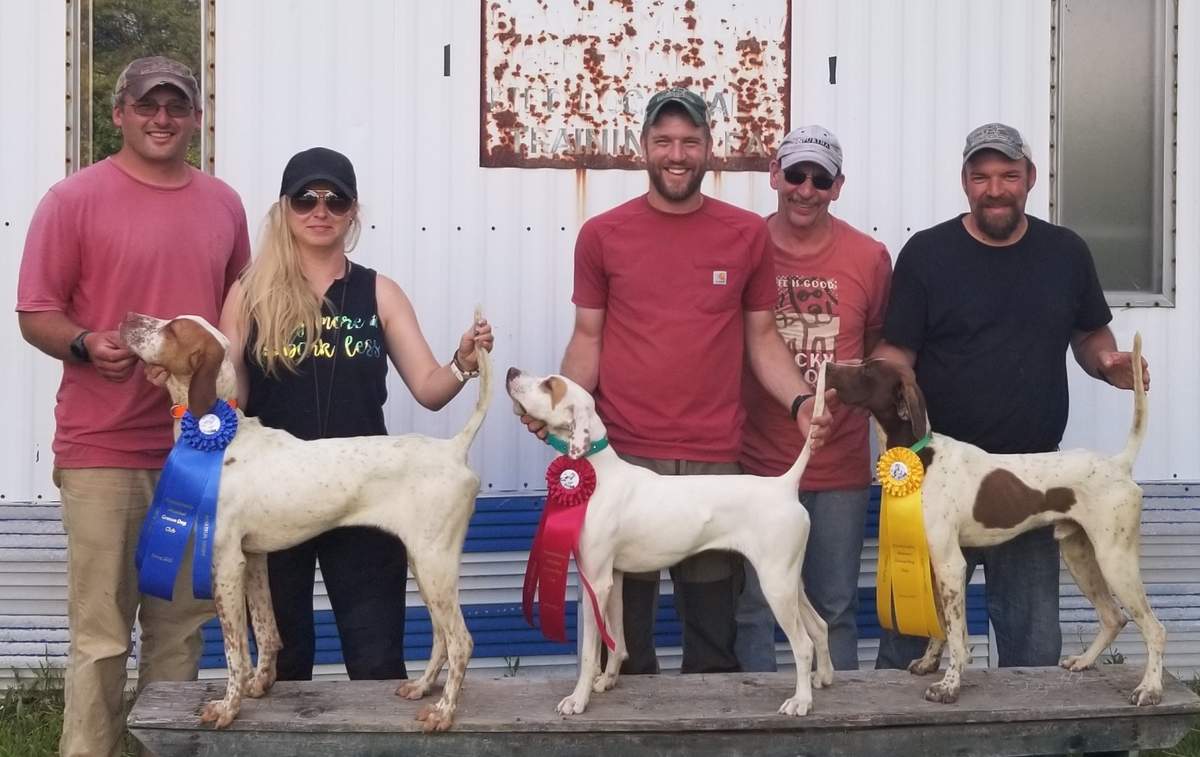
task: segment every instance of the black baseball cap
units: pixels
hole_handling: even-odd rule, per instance
[[[357,199],[356,175],[351,161],[344,155],[336,151],[322,147],[313,147],[295,154],[288,162],[284,170],[281,185],[280,196],[294,196],[310,184],[317,181],[324,181],[333,185],[341,194],[352,199]]]

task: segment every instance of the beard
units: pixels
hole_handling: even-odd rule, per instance
[[[979,211],[973,214],[977,227],[985,236],[998,241],[1005,241],[1010,237],[1020,224],[1022,213],[1013,202],[1001,202],[999,203],[985,203],[981,205]],[[1004,208],[1009,211],[1002,216],[990,215],[985,211],[996,208]]]
[[[672,189],[668,186],[664,168],[656,165],[648,165],[647,170],[652,184],[660,195],[671,202],[680,202],[689,198],[698,193],[707,169],[702,165],[697,167],[690,181],[681,189]]]

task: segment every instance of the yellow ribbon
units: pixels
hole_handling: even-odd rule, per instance
[[[882,627],[907,635],[945,639],[935,606],[928,544],[924,526],[921,492],[924,471],[919,456],[908,447],[896,447],[883,452],[876,469],[883,489],[879,531],[879,552],[877,576],[877,614]]]

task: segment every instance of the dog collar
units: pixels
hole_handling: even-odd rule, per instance
[[[931,440],[931,431],[909,448],[913,452],[919,452],[928,445]]]
[[[545,442],[561,454],[568,454],[569,450],[569,446],[567,442],[552,435],[547,435]],[[593,441],[582,457],[588,457],[604,449],[610,445],[607,436],[597,441]]]
[[[187,406],[185,404],[177,403],[171,406],[170,412],[171,418],[178,420],[182,419],[187,410]],[[232,398],[226,401],[229,407],[236,410],[238,406],[236,398]]]

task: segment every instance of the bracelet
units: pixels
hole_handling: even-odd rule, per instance
[[[804,401],[814,396],[810,394],[798,394],[793,401],[790,410],[790,416],[793,421],[797,419],[800,408]]]
[[[479,375],[478,369],[469,371],[464,369],[459,362],[456,350],[448,367],[456,379],[461,383],[465,383],[468,379],[476,377]]]

